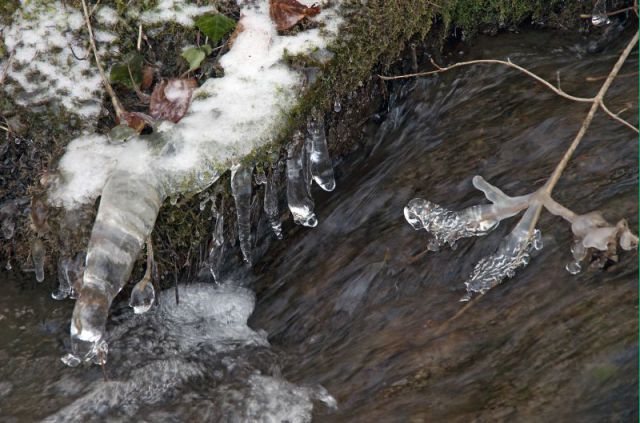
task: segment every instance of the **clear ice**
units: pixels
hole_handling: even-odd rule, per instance
[[[592,25],[597,26],[602,26],[610,24],[611,22],[607,15],[606,4],[606,0],[596,0],[592,11],[592,15],[591,19]]]
[[[582,271],[582,262],[596,256],[601,259],[594,262],[597,267],[603,267],[608,259],[617,261],[617,248],[618,244],[625,251],[636,249],[638,244],[638,237],[630,231],[627,221],[622,219],[614,226],[607,222],[600,212],[595,211],[581,215],[571,215],[567,218],[571,223],[572,231],[575,237],[571,250],[573,261],[568,263],[565,267],[568,272],[574,275]]]
[[[298,131],[294,136],[293,142],[288,146],[287,169],[287,196],[288,206],[293,216],[294,223],[309,227],[314,227],[318,224],[314,211],[314,203],[309,190],[309,186],[306,180],[305,175],[306,169],[304,165],[305,148],[302,142],[302,134]]]
[[[307,127],[310,143],[310,148],[308,152],[309,156],[309,167],[314,181],[325,191],[333,191],[336,185],[331,160],[329,155],[324,127],[324,120],[321,118],[309,120]]]
[[[238,235],[240,246],[243,256],[245,262],[251,265],[252,261],[251,257],[252,249],[251,224],[251,207],[252,179],[253,167],[249,167],[241,165],[234,165],[231,170],[231,188],[235,203],[237,215]]]
[[[44,282],[44,270],[45,252],[45,248],[43,242],[38,237],[32,242],[31,249],[31,255],[37,282]]]
[[[460,211],[451,211],[437,204],[418,198],[411,200],[404,209],[404,215],[406,220],[415,230],[424,229],[430,232],[433,236],[428,245],[429,250],[434,251],[448,243],[453,249],[457,240],[468,237],[485,235],[497,227],[501,220],[514,216],[527,207],[529,196],[509,197],[496,187],[490,184],[479,176],[474,176],[473,185],[484,193],[486,197],[492,204],[475,205]]]
[[[143,314],[150,310],[155,301],[155,290],[152,279],[154,262],[153,257],[153,249],[150,239],[147,242],[147,266],[143,278],[133,287],[130,297],[129,306],[133,308],[135,314]]]
[[[479,261],[474,268],[469,278],[465,283],[467,293],[460,301],[469,301],[474,293],[479,293],[483,294],[500,283],[506,278],[510,278],[514,276],[517,269],[528,265],[530,258],[530,251],[542,248],[541,233],[538,229],[531,231],[534,217],[541,207],[540,203],[530,206],[511,233],[503,239],[499,247],[495,253]]]
[[[84,269],[84,254],[80,253],[76,255],[75,259],[71,259],[70,257],[60,258],[58,265],[58,280],[59,284],[58,289],[51,294],[52,298],[56,300],[62,300],[69,297],[72,298],[77,298],[76,286],[80,286]]]
[[[265,186],[264,199],[263,207],[273,232],[278,239],[283,239],[282,228],[278,207],[277,182],[280,177],[280,170],[278,164],[275,164],[272,169],[270,176],[267,178]]]
[[[92,230],[87,252],[85,272],[73,313],[71,325],[71,353],[63,358],[63,362],[72,366],[84,362],[94,362],[100,364],[106,360],[107,346],[104,336],[107,317],[113,299],[120,291],[130,276],[134,263],[153,228],[159,209],[166,195],[161,183],[150,172],[144,179],[119,169],[111,175],[104,187],[97,216]]]

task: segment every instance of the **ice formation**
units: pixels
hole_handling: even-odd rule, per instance
[[[71,141],[59,164],[60,180],[49,192],[49,202],[70,209],[92,202],[101,195],[100,205],[89,243],[85,272],[74,311],[71,329],[72,353],[64,359],[68,365],[76,365],[82,361],[104,362],[106,355],[107,345],[103,334],[110,304],[129,278],[133,264],[152,229],[160,206],[165,198],[188,192],[197,192],[212,184],[223,170],[255,149],[271,142],[286,121],[286,113],[295,105],[304,75],[290,68],[283,60],[285,52],[290,55],[309,53],[326,45],[336,34],[339,21],[335,8],[326,8],[314,19],[324,24],[323,28],[305,30],[291,36],[279,36],[269,16],[269,0],[241,3],[241,28],[230,51],[219,60],[226,76],[208,80],[194,91],[192,102],[186,115],[179,123],[161,122],[150,135],[135,135],[117,128],[109,135],[87,134]],[[172,10],[182,2],[166,0],[159,3],[159,10]],[[315,226],[315,216],[307,211],[302,217],[305,224]],[[293,196],[306,206],[311,196]],[[308,191],[308,187],[301,185],[294,188]],[[246,237],[243,250],[247,259]]]
[[[252,179],[253,167],[238,165],[234,165],[231,170],[231,186],[232,192],[235,202],[237,218],[238,232],[238,236],[243,257],[245,262],[251,265],[252,238],[251,233],[251,207],[252,185]]]
[[[492,204],[475,205],[460,211],[455,212],[423,199],[416,198],[410,201],[404,210],[405,219],[417,230],[424,229],[433,235],[429,242],[428,247],[430,251],[437,251],[444,245],[448,243],[454,249],[456,241],[462,238],[485,235],[497,227],[500,221],[515,215],[528,206],[529,196],[509,197],[500,190],[487,182],[481,176],[476,176],[472,180],[474,187],[484,192],[486,197]]]
[[[32,242],[31,249],[31,256],[34,268],[34,270],[37,282],[43,282],[45,276],[44,271],[45,253],[45,248],[43,243],[41,239],[37,238]]]
[[[310,193],[309,178],[305,175],[308,171],[307,155],[304,143],[301,142],[302,134],[298,132],[288,147],[288,151],[286,167],[287,177],[287,198],[288,206],[293,216],[294,223],[309,227],[315,227],[318,222],[314,212],[314,203]]]
[[[133,308],[135,314],[143,314],[150,310],[155,301],[155,290],[152,279],[154,263],[153,256],[153,250],[150,238],[147,242],[147,265],[144,277],[133,287],[130,297],[129,306]]]
[[[531,228],[535,214],[539,211],[541,205],[533,205],[528,208],[519,222],[510,234],[503,240],[495,253],[480,260],[475,266],[470,277],[465,283],[467,293],[460,301],[468,301],[475,292],[483,294],[500,283],[505,279],[513,277],[517,269],[528,265],[530,258],[530,253],[533,249],[539,250],[543,247],[540,230]]]
[[[280,170],[278,164],[273,166],[271,173],[266,182],[265,187],[263,208],[268,219],[273,232],[278,239],[283,239],[282,226],[279,214],[277,190],[277,182],[280,176]]]
[[[615,226],[608,223],[600,212],[593,212],[582,215],[578,215],[552,199],[544,187],[531,194],[517,197],[510,197],[478,175],[473,178],[473,186],[482,191],[492,204],[475,205],[461,211],[455,212],[423,199],[412,199],[404,209],[405,220],[416,230],[425,229],[433,235],[428,245],[428,250],[435,251],[447,243],[453,248],[459,238],[485,235],[496,227],[501,220],[514,216],[526,209],[524,215],[510,234],[503,240],[495,253],[478,261],[465,285],[467,292],[461,301],[468,301],[475,292],[483,294],[507,278],[513,277],[517,269],[525,266],[529,263],[531,251],[543,249],[541,232],[533,227],[543,207],[554,215],[560,216],[569,222],[573,233],[576,238],[571,248],[574,260],[566,265],[566,270],[573,274],[579,273],[582,268],[582,261],[591,257],[595,266],[602,267],[609,261],[617,261],[617,245],[626,250],[636,249],[638,245],[638,237],[630,231],[626,220],[622,219]]]
[[[310,163],[309,162],[310,171],[314,181],[325,191],[333,191],[335,188],[335,181],[332,163],[329,155],[324,126],[324,120],[320,118],[309,121],[308,130],[310,138],[310,151],[308,151]]]
[[[35,0],[22,3],[13,16],[12,24],[3,30],[4,44],[7,48],[7,80],[3,88],[17,103],[24,106],[43,103],[52,100],[60,103],[67,111],[85,118],[97,118],[102,108],[102,84],[97,70],[89,59],[90,53],[80,31],[84,29],[84,20],[81,12],[60,1],[52,1]],[[103,27],[96,30],[96,40],[100,56],[104,56],[110,49],[110,45],[116,38]]]

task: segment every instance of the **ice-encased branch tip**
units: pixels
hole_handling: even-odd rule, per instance
[[[433,235],[428,244],[428,250],[435,251],[447,243],[454,249],[458,239],[474,236],[482,236],[496,228],[501,220],[514,216],[522,211],[526,210],[524,215],[511,233],[503,239],[496,252],[477,263],[465,285],[468,293],[461,300],[468,301],[474,293],[485,293],[505,279],[513,276],[518,268],[526,266],[530,259],[530,251],[542,249],[541,232],[534,227],[542,208],[547,209],[550,213],[561,217],[571,224],[572,231],[576,239],[571,249],[575,261],[568,264],[565,269],[573,274],[580,272],[582,261],[588,258],[600,267],[604,266],[608,260],[617,261],[617,244],[624,250],[631,250],[637,248],[639,238],[631,232],[625,219],[620,220],[616,225],[612,225],[605,220],[601,212],[596,211],[580,215],[553,200],[544,187],[529,195],[510,197],[478,175],[472,178],[473,186],[483,192],[485,196],[492,204],[483,204],[475,205],[459,211],[452,211],[423,199],[417,198],[410,201],[403,211],[406,219],[415,230],[424,229]]]

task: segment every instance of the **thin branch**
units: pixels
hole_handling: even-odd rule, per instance
[[[97,67],[106,90],[110,97],[116,113],[117,117],[120,122],[125,122],[124,114],[126,113],[115,92],[109,82],[106,76],[98,55],[91,24],[90,17],[85,0],[82,0],[85,21],[89,34],[89,40],[96,62]]]
[[[602,107],[604,97],[616,76],[638,41],[638,33],[637,31],[632,39],[623,51],[597,94],[589,111],[582,124],[580,129],[546,184],[544,188],[545,192],[550,195],[567,165],[574,152],[583,138],[595,115],[598,108],[609,111],[606,107]],[[621,120],[616,116],[616,120]]]
[[[624,8],[610,12],[604,14],[602,15],[608,16],[612,16],[624,13],[630,11],[635,11],[635,6],[630,6],[625,8]],[[581,13],[580,18],[585,19],[590,19],[595,15],[589,14],[582,14]]]
[[[638,128],[637,128],[630,123],[623,119],[619,117],[619,113],[623,113],[621,112],[627,109],[624,109],[620,112],[617,114],[615,114],[609,110],[606,106],[604,102],[601,101],[600,104],[601,109],[607,114],[615,120],[628,127],[637,133],[639,133],[639,132]]]
[[[590,98],[582,97],[577,97],[569,94],[562,90],[557,88],[539,76],[524,68],[510,61],[506,61],[493,59],[482,59],[455,63],[456,64],[446,67],[439,67],[432,59],[431,62],[437,69],[433,71],[428,71],[395,76],[388,76],[378,75],[383,80],[392,80],[403,79],[433,75],[454,69],[460,67],[479,64],[497,64],[506,66],[517,70],[536,80],[560,96],[577,102],[581,102],[590,103],[594,101],[594,97]]]
[[[607,75],[604,75],[600,76],[591,76],[585,77],[585,81],[590,82],[594,82],[606,79]],[[638,76],[638,71],[634,72],[622,73],[617,76],[617,78],[622,78],[627,77]]]

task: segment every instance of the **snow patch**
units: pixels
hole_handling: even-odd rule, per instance
[[[98,72],[90,58],[90,52],[84,39],[78,35],[84,24],[82,13],[58,1],[50,2],[32,1],[22,3],[20,8],[14,13],[12,25],[4,29],[4,40],[11,62],[7,61],[7,77],[3,88],[19,105],[26,106],[43,103],[52,100],[59,102],[65,109],[84,118],[96,118],[101,111],[102,95],[102,86]],[[96,30],[96,40],[103,55],[106,50],[105,44],[112,43],[117,38],[111,32]]]
[[[202,189],[217,177],[216,169],[227,167],[255,149],[273,140],[279,129],[284,126],[286,115],[296,103],[302,86],[303,75],[287,66],[282,59],[285,53],[293,55],[307,53],[324,48],[336,35],[340,19],[335,8],[326,8],[314,19],[324,25],[323,29],[317,28],[303,31],[293,36],[280,36],[269,16],[269,0],[261,0],[241,8],[241,24],[244,29],[237,37],[230,51],[221,58],[220,63],[226,72],[224,78],[211,78],[193,92],[193,100],[186,115],[178,124],[163,122],[152,136],[141,136],[122,144],[110,143],[107,138],[99,136],[85,136],[72,140],[59,166],[65,182],[50,192],[50,202],[70,208],[96,200],[110,173],[117,169],[131,171],[130,166],[148,168],[169,184],[165,187],[168,194],[174,195],[184,189],[185,183],[193,190],[193,177]],[[174,1],[162,1],[158,7],[179,4]],[[169,90],[168,97],[176,94]],[[310,6],[313,1],[304,1]],[[141,147],[146,143],[148,148]]]

